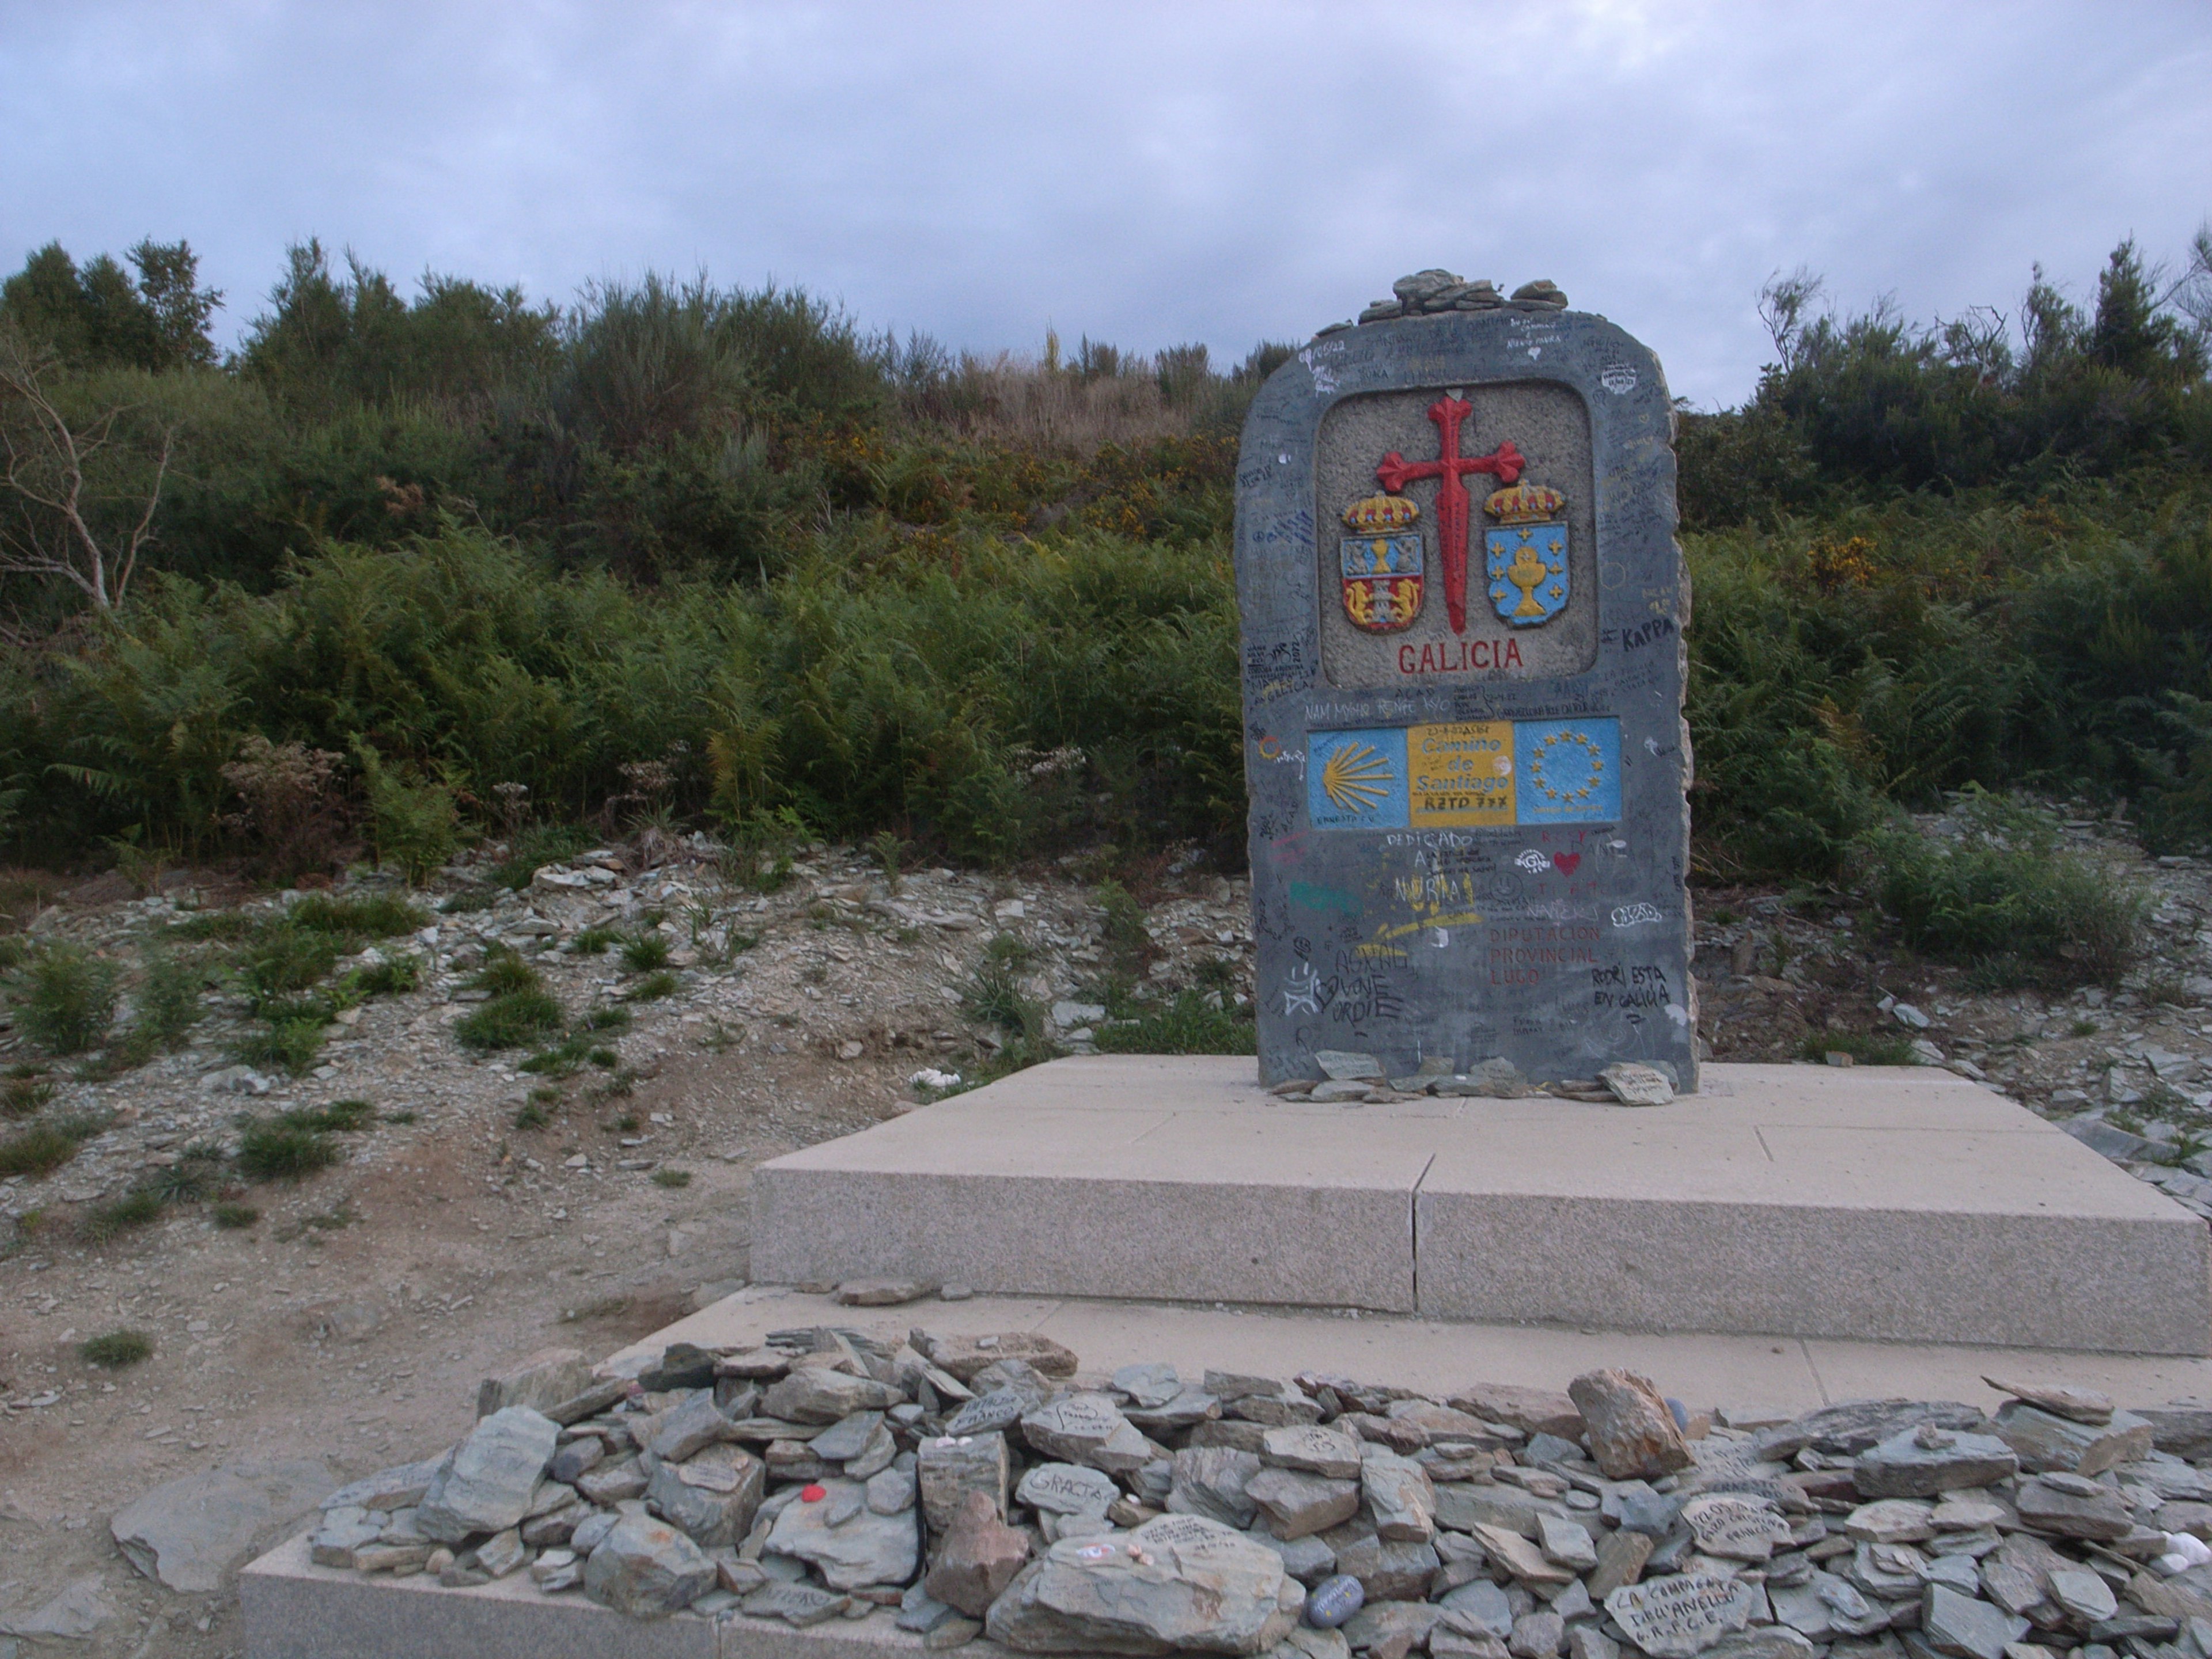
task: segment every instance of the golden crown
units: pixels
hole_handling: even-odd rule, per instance
[[[1342,514],[1345,525],[1356,532],[1370,533],[1401,530],[1419,518],[1420,508],[1407,497],[1380,493],[1354,502]]]
[[[1524,481],[1511,487],[1494,491],[1485,501],[1486,511],[1505,524],[1530,522],[1551,519],[1565,504],[1564,494],[1548,486],[1535,485]]]

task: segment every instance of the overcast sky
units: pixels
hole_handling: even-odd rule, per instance
[[[339,0],[209,4],[0,0],[0,261],[57,238],[80,257],[153,236],[190,239],[227,301],[226,339],[260,309],[288,242],[313,234],[401,277],[433,268],[566,301],[586,279],[660,269],[750,285],[771,277],[842,299],[865,325],[929,331],[957,348],[1037,349],[1048,326],[1145,350],[1195,339],[1238,358],[1260,337],[1300,339],[1430,264],[1511,286],[1546,276],[1657,349],[1676,392],[1706,404],[1739,401],[1769,352],[1755,301],[1770,274],[1808,265],[1850,307],[1889,292],[1916,317],[2018,300],[2034,261],[2081,294],[2120,237],[2172,259],[2212,209],[2212,5],[2202,0],[2051,3],[1497,3],[878,5],[343,3]]]

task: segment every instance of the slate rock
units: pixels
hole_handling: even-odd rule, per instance
[[[1972,1432],[1989,1432],[1989,1419],[1976,1407],[1956,1401],[1919,1401],[1895,1398],[1844,1402],[1812,1412],[1786,1425],[1759,1435],[1753,1443],[1759,1457],[1785,1462],[1808,1447],[1826,1455],[1855,1456],[1904,1430],[1929,1422],[1940,1428]]]
[[[1854,1540],[1883,1544],[1916,1543],[1935,1536],[1934,1507],[1915,1498],[1885,1498],[1857,1506],[1844,1517],[1844,1530]]]
[[[1358,1480],[1361,1475],[1363,1457],[1360,1440],[1339,1429],[1317,1425],[1296,1425],[1265,1429],[1260,1455],[1269,1466],[1339,1480]]]
[[[1007,1526],[983,1492],[969,1491],[936,1549],[936,1556],[923,1583],[927,1595],[973,1617],[981,1617],[1030,1558],[1030,1536],[1026,1532]]]
[[[732,1423],[716,1405],[711,1389],[701,1389],[661,1415],[650,1443],[654,1455],[666,1461],[683,1462],[708,1445],[731,1437]]]
[[[881,1412],[866,1411],[846,1417],[816,1436],[808,1443],[810,1453],[823,1461],[842,1463],[860,1457],[868,1449],[884,1419]]]
[[[2062,1386],[2024,1383],[1985,1375],[1982,1380],[1993,1389],[2057,1416],[2088,1425],[2108,1424],[2116,1407],[2112,1397],[2097,1390]]]
[[[87,1638],[118,1616],[118,1608],[109,1596],[104,1581],[95,1573],[74,1580],[57,1594],[26,1613],[0,1620],[0,1633],[27,1638],[48,1638],[74,1641]]]
[[[1362,1516],[1319,1535],[1336,1554],[1340,1574],[1358,1578],[1369,1600],[1421,1600],[1438,1565],[1440,1560],[1433,1543],[1386,1540],[1377,1537],[1371,1523]]]
[[[1509,1384],[1479,1383],[1449,1395],[1446,1403],[1481,1420],[1508,1425],[1528,1435],[1550,1434],[1571,1442],[1578,1440],[1584,1427],[1579,1409],[1567,1395],[1555,1391]]]
[[[1200,1516],[1241,1529],[1250,1527],[1256,1511],[1255,1501],[1249,1495],[1249,1484],[1264,1468],[1258,1455],[1222,1447],[1187,1447],[1173,1455],[1173,1482],[1164,1505],[1171,1512]]]
[[[2029,1622],[1988,1602],[1939,1584],[1929,1585],[1921,1611],[1921,1635],[1935,1651],[1964,1659],[2002,1659],[2007,1644],[2024,1638],[2030,1628]]]
[[[2154,1443],[2152,1423],[2130,1412],[2116,1412],[2103,1424],[2083,1423],[2062,1417],[2017,1399],[1998,1408],[1995,1431],[2017,1454],[2021,1468],[2038,1473],[2057,1471],[2091,1475],[2147,1457]]]
[[[1515,1614],[1504,1588],[1486,1578],[1479,1578],[1452,1589],[1441,1599],[1441,1606],[1476,1626],[1481,1632],[1504,1641],[1511,1632]]]
[[[1489,1523],[1477,1523],[1471,1532],[1494,1564],[1519,1582],[1539,1585],[1563,1585],[1577,1576],[1573,1571],[1550,1559],[1534,1541],[1510,1529]]]
[[[2021,1459],[2006,1438],[1944,1429],[1923,1423],[1886,1439],[1858,1455],[1852,1472],[1859,1494],[1870,1498],[1931,1497],[1948,1491],[1984,1486],[2016,1474]]]
[[[1796,1631],[1781,1626],[1754,1626],[1743,1632],[1726,1636],[1707,1650],[1707,1659],[1812,1659],[1817,1650],[1812,1641]]]
[[[638,1458],[626,1457],[588,1469],[574,1478],[573,1484],[580,1493],[594,1504],[607,1505],[644,1496],[651,1478]]]
[[[1289,1468],[1267,1467],[1252,1474],[1243,1487],[1243,1495],[1265,1517],[1268,1533],[1285,1542],[1309,1537],[1348,1520],[1359,1512],[1362,1489],[1358,1481],[1326,1477]]]
[[[1121,1493],[1115,1480],[1100,1470],[1070,1463],[1045,1463],[1032,1467],[1024,1476],[1015,1493],[1020,1501],[1036,1510],[1064,1516],[1103,1516]]]
[[[679,1611],[715,1586],[717,1576],[714,1563],[682,1531],[641,1513],[622,1515],[592,1549],[584,1572],[585,1594],[592,1599],[635,1619],[657,1619]]]
[[[551,1410],[592,1387],[597,1378],[581,1351],[572,1348],[553,1347],[539,1351],[501,1371],[484,1378],[478,1386],[476,1413],[480,1419],[507,1407],[522,1406],[550,1416]]]
[[[2125,1537],[2134,1528],[2130,1512],[2118,1492],[2099,1486],[2094,1494],[2059,1484],[2067,1479],[2062,1474],[2057,1481],[2040,1478],[2022,1480],[2016,1492],[2016,1505],[2021,1522],[2037,1529],[2069,1538],[2108,1541]]]
[[[393,1467],[339,1488],[321,1498],[322,1508],[351,1507],[389,1512],[417,1505],[432,1480],[451,1455],[444,1454],[428,1459]]]
[[[864,1488],[857,1482],[836,1479],[822,1483],[825,1496],[818,1502],[787,1502],[774,1517],[763,1553],[789,1557],[814,1567],[832,1590],[851,1590],[881,1585],[903,1585],[912,1578],[920,1559],[919,1534],[912,1511],[887,1516],[866,1509]],[[990,1504],[988,1492],[969,1493]]]
[[[1054,1545],[992,1604],[986,1623],[991,1639],[1023,1651],[1207,1652],[1258,1654],[1286,1637],[1304,1597],[1275,1553],[1227,1527],[1195,1515],[1168,1515],[1109,1539],[1069,1539]]]
[[[797,1628],[808,1628],[842,1614],[852,1603],[851,1597],[799,1583],[772,1583],[746,1595],[740,1604],[741,1610],[752,1618],[780,1618]]]
[[[1604,1601],[1607,1612],[1634,1644],[1654,1659],[1691,1659],[1747,1626],[1755,1606],[1757,1587],[1745,1581],[1705,1573],[1685,1571],[1613,1590]]]
[[[1022,1436],[1031,1447],[1046,1456],[1121,1474],[1132,1473],[1152,1460],[1155,1452],[1143,1433],[1127,1420],[1108,1395],[1091,1393],[1076,1395],[1026,1413],[1021,1418]]]
[[[1593,1571],[1598,1565],[1596,1548],[1589,1530],[1578,1521],[1542,1515],[1538,1520],[1538,1542],[1544,1553],[1553,1561],[1579,1574]]]
[[[1174,1400],[1185,1390],[1174,1365],[1157,1362],[1121,1366],[1112,1374],[1112,1387],[1141,1407],[1158,1407]]]
[[[1078,1355],[1062,1345],[1033,1332],[1015,1331],[980,1335],[934,1335],[922,1332],[913,1345],[933,1364],[963,1383],[971,1382],[982,1370],[1002,1361],[1018,1358],[1045,1377],[1063,1378],[1073,1376],[1079,1364]]]
[[[2049,1597],[2075,1619],[2087,1625],[2109,1620],[2118,1616],[2117,1595],[2101,1575],[2087,1568],[2069,1568],[2052,1571],[2049,1576]]]
[[[807,1365],[797,1368],[764,1391],[759,1407],[763,1414],[796,1423],[830,1425],[860,1412],[885,1410],[902,1402],[903,1396],[895,1387],[822,1366]]]
[[[766,1468],[762,1460],[738,1447],[724,1445],[708,1448],[690,1464],[662,1462],[652,1475],[646,1494],[647,1503],[704,1549],[736,1545],[746,1536],[766,1492]]]
[[[1442,1608],[1421,1602],[1369,1601],[1338,1629],[1352,1649],[1357,1653],[1404,1652],[1425,1644],[1431,1630],[1443,1616]]]
[[[1556,1612],[1540,1609],[1516,1618],[1508,1641],[1508,1650],[1513,1659],[1556,1659],[1564,1641],[1565,1622]]]
[[[356,1565],[356,1552],[378,1543],[386,1524],[385,1517],[357,1508],[342,1507],[324,1511],[321,1523],[310,1537],[310,1560],[316,1565],[350,1569]],[[137,1565],[129,1547],[123,1552]],[[158,1571],[148,1575],[159,1577]]]
[[[1596,1542],[1597,1565],[1586,1579],[1587,1593],[1596,1601],[1602,1602],[1613,1590],[1638,1582],[1644,1567],[1657,1547],[1658,1539],[1644,1532],[1623,1529],[1612,1532]]]
[[[331,1479],[329,1465],[319,1459],[291,1459],[227,1466],[155,1486],[114,1514],[108,1528],[120,1552],[139,1572],[177,1592],[200,1593],[220,1590],[227,1576],[276,1529],[315,1509]]]
[[[538,1482],[555,1453],[560,1430],[550,1419],[527,1407],[507,1407],[481,1419],[455,1449],[452,1463],[441,1470],[416,1510],[416,1524],[425,1537],[457,1545],[473,1534],[497,1532],[518,1525],[527,1514]]]
[[[1285,1571],[1299,1583],[1311,1587],[1336,1571],[1335,1553],[1318,1534],[1289,1540],[1279,1539],[1263,1527],[1249,1530],[1247,1535],[1273,1551],[1284,1561]]]
[[[1010,1455],[1005,1436],[994,1433],[968,1437],[939,1437],[922,1441],[917,1451],[917,1472],[921,1504],[930,1531],[938,1533],[949,1526],[966,1491],[981,1491],[989,1497],[1000,1515],[1005,1512],[1010,1479]]]
[[[1653,1479],[1688,1468],[1693,1461],[1680,1431],[1658,1390],[1645,1378],[1618,1369],[1593,1370],[1577,1377],[1570,1385],[1569,1394],[1583,1419],[1593,1455],[1602,1473],[1611,1480]]]
[[[1616,1100],[1622,1105],[1634,1107],[1665,1105],[1674,1100],[1674,1088],[1665,1073],[1650,1066],[1636,1062],[1620,1061],[1602,1068],[1598,1076]]]
[[[841,1306],[879,1307],[901,1305],[918,1300],[934,1292],[938,1286],[931,1280],[881,1278],[849,1280],[839,1284],[833,1296]]]
[[[1037,1395],[1012,1388],[994,1389],[965,1402],[945,1424],[946,1434],[957,1437],[998,1433],[1013,1426],[1024,1413],[1042,1402]]]
[[[2212,1402],[2185,1399],[2160,1406],[2137,1408],[2134,1414],[2152,1424],[2154,1449],[2195,1462],[2212,1458]]]
[[[1381,1448],[1370,1448],[1363,1459],[1360,1481],[1363,1497],[1379,1537],[1389,1541],[1420,1542],[1428,1540],[1435,1532],[1436,1492],[1427,1473],[1417,1463]]]

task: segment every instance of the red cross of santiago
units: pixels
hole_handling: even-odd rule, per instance
[[[1395,450],[1386,455],[1375,471],[1386,490],[1397,495],[1409,481],[1434,477],[1439,480],[1437,512],[1449,620],[1454,633],[1465,631],[1469,495],[1462,479],[1469,473],[1490,473],[1506,487],[1516,483],[1526,462],[1510,441],[1503,441],[1491,456],[1463,457],[1459,453],[1460,425],[1472,414],[1472,404],[1447,393],[1430,406],[1426,416],[1440,430],[1440,454],[1437,460],[1408,464]]]

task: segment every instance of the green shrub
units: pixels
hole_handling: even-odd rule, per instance
[[[971,1019],[996,1027],[1011,1037],[1036,1039],[1042,1032],[1044,1012],[1040,1005],[1021,995],[1012,966],[987,954],[966,984],[961,988],[961,1006]]]
[[[81,1224],[84,1237],[93,1243],[103,1243],[127,1231],[147,1225],[161,1218],[165,1203],[158,1192],[142,1186],[118,1198],[93,1206],[85,1214]]]
[[[148,956],[143,981],[137,992],[131,1034],[134,1042],[152,1048],[175,1048],[203,1016],[202,996],[207,980],[207,971],[198,959],[155,951]]]
[[[260,1212],[253,1206],[238,1202],[225,1201],[214,1206],[210,1212],[212,1222],[219,1231],[240,1231],[249,1229],[257,1224],[260,1218]]]
[[[372,1127],[376,1117],[372,1104],[363,1099],[343,1099],[317,1108],[295,1108],[279,1114],[279,1122],[305,1130],[351,1133],[365,1131]]]
[[[1806,1037],[1800,1052],[1803,1058],[1817,1061],[1824,1060],[1830,1052],[1849,1054],[1856,1064],[1871,1066],[1908,1066],[1918,1064],[1911,1037],[1901,1034],[1829,1031],[1816,1032]]]
[[[37,1125],[19,1132],[0,1143],[0,1177],[20,1176],[45,1176],[69,1163],[76,1155],[80,1139],[52,1125]]]
[[[483,1052],[523,1047],[562,1026],[563,1013],[557,999],[542,989],[516,990],[493,997],[460,1020],[453,1028],[455,1036],[465,1047]]]
[[[573,940],[573,950],[577,954],[586,956],[598,956],[605,954],[610,947],[620,942],[623,937],[619,931],[611,927],[596,924],[580,930]]]
[[[660,1000],[676,993],[679,988],[680,981],[673,971],[661,970],[648,974],[629,987],[623,993],[624,1000],[640,1002]]]
[[[514,1120],[514,1127],[519,1130],[528,1131],[542,1128],[550,1122],[550,1115],[543,1104],[532,1101],[526,1103],[517,1109]]]
[[[482,966],[466,982],[468,988],[488,992],[498,995],[544,989],[544,980],[538,971],[510,946],[495,945],[488,952]]]
[[[679,1189],[689,1186],[693,1179],[690,1171],[668,1168],[665,1166],[653,1171],[652,1180],[653,1183],[665,1188]]]
[[[599,844],[598,837],[580,825],[537,825],[525,830],[514,840],[508,855],[493,868],[492,879],[497,886],[517,892],[529,886],[537,870],[547,865],[562,862]]]
[[[1096,1029],[1097,1047],[1104,1053],[1182,1054],[1250,1054],[1257,1053],[1255,1026],[1252,1019],[1211,1005],[1201,993],[1187,991],[1179,993],[1165,1008],[1146,1009],[1133,1020],[1110,1021]]]
[[[632,972],[645,973],[664,968],[671,958],[672,948],[666,938],[657,932],[647,931],[634,935],[623,943],[620,952],[625,968]]]
[[[628,1009],[617,1006],[600,1006],[589,1011],[581,1023],[586,1029],[594,1032],[602,1033],[628,1030],[633,1023],[633,1017]]]
[[[85,1364],[104,1370],[120,1370],[134,1366],[149,1358],[155,1351],[155,1342],[148,1334],[134,1329],[122,1328],[99,1334],[79,1344],[78,1355]]]
[[[52,1099],[56,1085],[40,1075],[11,1076],[0,1084],[0,1117],[19,1120],[36,1115]]]
[[[349,987],[362,997],[407,994],[420,988],[422,968],[422,958],[409,952],[392,956],[355,971],[348,979]]]
[[[379,861],[399,869],[411,884],[419,885],[449,860],[459,841],[459,813],[453,791],[441,784],[410,781],[404,768],[395,770],[363,742],[356,741],[354,751],[362,766],[369,797],[370,812]]]
[[[325,894],[310,894],[293,904],[284,918],[293,927],[337,936],[352,949],[379,939],[413,933],[428,925],[431,918],[419,908],[393,895],[381,894],[339,897]]]
[[[237,1156],[238,1168],[250,1178],[257,1181],[295,1180],[339,1162],[343,1154],[325,1133],[277,1119],[255,1119],[244,1127]]]
[[[25,1033],[54,1055],[69,1055],[85,1052],[104,1042],[114,1020],[118,994],[118,975],[114,966],[74,943],[56,940],[40,951],[22,971],[24,984],[17,1006],[17,1023]]]
[[[237,969],[240,982],[258,1013],[273,1001],[313,988],[328,975],[343,953],[343,940],[325,931],[292,925],[288,921],[266,927],[245,949]]]
[[[2047,815],[2008,805],[1987,797],[1972,797],[1960,807],[1964,833],[1948,841],[1898,827],[1867,838],[1864,845],[1869,884],[1908,944],[1933,957],[1969,965],[1980,981],[1993,987],[2039,986],[2057,990],[2088,983],[2117,984],[2136,958],[2146,902],[2119,878],[2059,845],[2058,830]]]
[[[282,1018],[269,1023],[264,1031],[243,1035],[233,1042],[229,1052],[235,1062],[253,1066],[274,1066],[295,1076],[305,1075],[318,1065],[326,1022],[319,1013],[302,1018]]]

